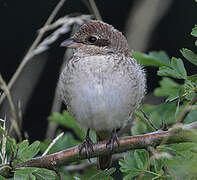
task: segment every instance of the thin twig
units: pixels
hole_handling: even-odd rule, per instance
[[[155,124],[152,123],[152,122],[143,110],[141,110],[142,113],[145,118],[148,122],[151,127],[156,131],[159,129],[153,125]]]
[[[18,137],[21,142],[22,138],[19,125],[18,121],[18,117],[17,112],[12,99],[11,94],[8,87],[6,83],[3,79],[1,75],[0,76],[0,86],[1,88],[4,92],[8,99],[9,105],[10,105],[11,113],[13,118],[13,122],[12,120],[14,127],[14,128]]]
[[[181,114],[177,120],[178,123],[182,123],[189,113],[190,113],[191,109],[188,107],[194,105],[197,101],[197,92],[194,97],[192,99],[184,109]]]
[[[89,3],[92,10],[97,20],[102,20],[102,18],[98,9],[94,0],[89,0]]]
[[[160,131],[149,133],[144,135],[140,135],[120,138],[119,141],[120,145],[115,144],[114,147],[112,154],[125,152],[132,149],[143,149],[149,147],[147,146],[152,146],[156,147],[156,146],[160,145],[164,138],[165,140],[166,138],[165,144],[168,144],[182,142],[192,142],[195,135],[196,134],[192,131],[197,129],[197,122],[195,122],[185,125],[180,125],[170,129],[167,131]],[[75,146],[75,147],[64,150],[50,155],[48,155],[41,157],[33,158],[32,160],[19,164],[15,166],[16,168],[23,167],[40,167],[52,169],[54,166],[65,165],[69,163],[79,161],[77,160],[87,159],[86,152],[83,148],[83,150],[80,156],[79,154],[79,150],[78,146]],[[110,153],[111,153],[109,148],[106,148],[106,141],[101,141],[103,142],[97,142],[99,143],[93,145],[94,151],[94,152],[90,151],[89,156],[90,158],[97,157],[101,155],[106,155]],[[188,133],[192,133],[192,136],[188,136]]]
[[[29,49],[27,53],[20,64],[16,71],[12,77],[8,84],[8,89],[12,89],[11,88],[15,82],[18,78],[22,71],[29,59],[31,59],[33,56],[33,51],[37,46],[41,40],[43,36],[46,33],[44,32],[46,31],[43,30],[39,31],[38,35],[33,43]],[[59,2],[52,12],[44,25],[44,27],[49,25],[53,20],[59,10],[62,6],[66,0],[60,0]],[[0,98],[0,105],[4,100],[6,96],[4,95],[6,94],[1,94],[3,95]]]
[[[2,138],[2,143],[1,154],[2,164],[6,164],[7,163],[6,152],[6,142],[7,140],[5,136],[4,135],[3,133]],[[6,132],[6,117],[5,115],[4,121],[2,126],[2,130],[3,128]]]
[[[42,155],[42,157],[46,155],[52,147],[64,134],[64,132],[63,132],[60,134],[54,139],[53,140],[51,143]]]
[[[51,38],[49,37],[45,40],[41,43],[44,46],[46,44],[47,47],[47,41],[50,41],[50,39],[54,40],[55,38],[56,40],[58,35],[62,34],[62,32],[66,33],[67,31],[71,29],[71,25],[74,24],[71,34],[73,34],[78,30],[78,26],[82,24],[86,21],[91,19],[92,16],[88,15],[83,15],[75,17],[70,17],[66,16],[57,20],[57,21],[47,27],[47,29],[53,30],[52,29],[57,27],[60,26],[51,36]],[[53,101],[52,105],[51,112],[59,112],[61,108],[62,101],[60,99],[59,90],[58,86],[59,82],[58,80],[56,87]],[[53,122],[49,122],[46,133],[46,139],[50,139],[54,137],[57,126],[58,125]],[[72,57],[73,52],[71,49],[67,49],[65,54],[64,56],[64,60],[61,66],[59,74],[62,71],[66,64],[68,59]],[[44,42],[45,41],[45,43]]]

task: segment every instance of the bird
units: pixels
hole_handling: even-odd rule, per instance
[[[135,111],[139,108],[140,104],[146,93],[146,79],[144,70],[131,55],[127,41],[124,35],[118,30],[111,25],[99,20],[91,20],[84,23],[74,35],[62,42],[60,46],[73,49],[72,59],[66,60],[66,64],[60,75],[58,88],[60,95],[70,114],[74,117],[81,127],[86,129],[87,131],[85,139],[79,149],[80,154],[83,148],[85,148],[88,157],[88,149],[94,151],[93,147],[93,143],[89,136],[90,128],[96,131],[97,141],[107,140],[106,148],[110,148],[110,153],[112,151],[115,143],[119,144],[119,140],[116,132],[127,125]],[[112,162],[112,156],[109,152],[109,154],[98,157],[99,168],[102,170],[109,168]]]

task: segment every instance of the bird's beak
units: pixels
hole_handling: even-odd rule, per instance
[[[80,43],[75,40],[76,39],[70,38],[66,40],[61,43],[60,47],[66,47],[75,48],[79,47]]]

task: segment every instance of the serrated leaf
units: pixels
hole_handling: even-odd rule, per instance
[[[7,180],[7,179],[0,175],[0,180]]]
[[[17,155],[17,160],[21,162],[23,162],[27,161],[31,159],[38,153],[40,149],[39,148],[40,143],[39,141],[35,141],[35,142],[30,145],[31,146],[26,146],[26,143],[28,142],[24,142],[25,145],[21,146],[24,148],[18,152]]]
[[[135,160],[138,168],[139,169],[143,170],[145,167],[147,163],[148,159],[147,152],[144,150],[135,150],[134,155]]]
[[[171,61],[171,67],[168,67],[164,66],[160,67],[158,73],[156,73],[160,76],[168,76],[179,79],[187,79],[187,74],[183,63],[181,59],[179,57],[178,59],[174,57],[173,57]]]
[[[119,164],[121,167],[120,166],[120,171],[124,173],[128,173],[133,172],[131,173],[135,174],[135,176],[139,175],[141,171],[141,169],[138,169],[136,162],[134,158],[134,152],[130,151],[128,155],[124,157],[124,159],[119,160]]]
[[[177,106],[176,102],[168,102],[170,103],[161,104],[157,106],[155,106],[154,111],[153,109],[149,116],[149,120],[150,118],[155,127],[160,128],[162,124],[162,120],[164,120],[164,123],[168,124],[172,124],[176,121],[175,116],[175,114]],[[183,108],[182,106],[180,107],[179,108],[177,113],[180,113]]]
[[[53,171],[46,169],[42,168],[38,168],[32,173],[36,176],[36,180],[56,180],[56,176],[57,177],[54,171]]]
[[[14,174],[14,180],[27,180],[31,179],[32,180],[36,180],[36,178],[32,173],[34,170],[34,168],[23,168],[16,170],[16,172]]]
[[[197,66],[197,55],[190,50],[186,48],[183,48],[181,52],[184,57],[193,64]]]
[[[167,54],[163,51],[157,51],[159,52],[155,51],[149,52],[149,54],[141,53],[142,52],[133,51],[132,54],[132,56],[136,59],[139,64],[146,66],[158,66],[156,67],[165,66],[170,66],[170,60]]]
[[[195,25],[195,26],[192,30],[191,35],[195,37],[197,37],[197,25]]]
[[[76,140],[71,133],[67,133],[59,139],[53,146],[49,151],[48,154],[54,153],[70,147],[72,147],[80,143],[79,142],[79,141]],[[41,141],[40,148],[41,153],[43,153],[50,144],[51,142],[47,140],[46,140],[42,142]]]
[[[114,173],[116,170],[116,168],[110,168],[110,169],[102,171],[101,171],[98,173],[89,178],[88,180],[104,180],[104,179],[108,180],[110,175]]]
[[[56,177],[55,171],[54,173],[53,171],[47,169],[41,168],[36,168],[26,167],[28,168],[23,168],[17,169],[15,173],[14,174],[14,180],[31,180],[29,179],[34,180],[56,180],[57,175]]]
[[[48,119],[48,120],[59,124],[65,127],[70,128],[75,132],[78,137],[82,140],[85,138],[85,134],[83,130],[84,129],[81,129],[76,121],[67,111],[63,111],[63,113],[61,114],[57,112],[52,113],[51,117],[50,115]]]
[[[22,153],[29,145],[29,144],[28,140],[25,140],[21,142],[18,144],[18,154]]]
[[[170,101],[174,100],[178,98],[183,94],[182,90],[183,86],[177,83],[171,79],[166,77],[165,77],[158,83],[160,83],[160,87],[156,88],[154,91],[154,95],[157,96],[167,96],[167,100],[165,101]]]
[[[188,76],[187,79],[197,84],[197,74],[193,74],[195,75]]]

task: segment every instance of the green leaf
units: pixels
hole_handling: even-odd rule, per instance
[[[124,157],[124,159],[119,160],[119,164],[121,167],[120,166],[120,171],[127,174],[127,176],[123,179],[126,179],[140,175],[142,171],[146,170],[147,166],[148,159],[147,152],[144,150],[135,150],[134,152],[130,151],[128,156]]]
[[[147,152],[144,150],[136,150],[134,153],[134,157],[137,164],[138,169],[139,169],[143,170],[147,164],[148,159]]]
[[[181,85],[177,83],[171,79],[166,77],[164,77],[160,82],[160,87],[159,87],[154,90],[154,95],[157,96],[167,96],[167,100],[165,101],[171,101],[176,99],[180,97],[183,93],[183,89],[182,85]]]
[[[197,84],[197,74],[193,74],[195,75],[188,76],[187,79],[191,81],[192,82],[193,82]]]
[[[179,79],[187,79],[187,74],[183,63],[181,59],[179,57],[178,59],[174,57],[173,57],[171,61],[171,67],[168,67],[164,66],[160,67],[158,73],[156,73],[160,76],[168,76]]]
[[[75,140],[72,134],[71,133],[67,133],[59,139],[52,147],[49,151],[48,154],[51,154],[62,150],[68,148],[72,147],[80,143],[78,142],[80,141]],[[47,140],[46,140],[42,142],[41,141],[40,148],[41,153],[43,153],[50,144],[51,142]]]
[[[31,159],[35,156],[36,156],[40,149],[39,148],[40,142],[38,141],[36,141],[29,146],[27,145],[29,144],[27,140],[23,141],[23,142],[19,144],[19,149],[17,155],[17,159],[19,162],[23,162],[27,161]]]
[[[31,180],[29,179],[33,180],[36,180],[36,178],[32,173],[34,170],[34,168],[23,168],[16,170],[16,172],[14,174],[14,180]]]
[[[47,169],[42,168],[38,168],[32,173],[36,176],[36,180],[56,180],[56,176],[57,177],[55,172]]]
[[[134,159],[134,152],[130,151],[128,156],[124,157],[124,158],[119,160],[119,164],[121,167],[120,166],[120,171],[124,173],[128,173],[131,172],[135,174],[135,176],[139,174],[141,170],[139,170]]]
[[[181,52],[184,57],[193,64],[197,66],[197,55],[190,50],[186,48],[183,48]]]
[[[85,134],[83,130],[84,129],[81,129],[76,121],[67,111],[63,111],[63,113],[61,114],[57,112],[52,113],[52,114],[48,119],[49,121],[57,123],[65,127],[72,129],[81,140],[83,140],[85,138]]]
[[[29,168],[23,168],[17,169],[15,173],[14,174],[14,180],[31,180],[29,179],[34,180],[56,180],[57,175],[56,177],[55,171],[54,173],[53,171],[47,169],[41,168],[33,168],[27,167]]]
[[[136,59],[139,64],[146,66],[154,66],[158,67],[163,66],[169,66],[170,68],[170,60],[167,54],[163,51],[157,51],[159,52],[155,51],[149,52],[149,54],[141,53],[142,52],[133,51],[132,54],[132,56]]]
[[[0,180],[7,180],[7,179],[0,175]]]
[[[158,128],[160,128],[162,124],[162,120],[164,120],[164,123],[168,124],[172,124],[176,122],[175,115],[177,107],[177,106],[176,102],[168,102],[168,103],[157,105],[159,106],[155,106],[154,110],[150,113],[149,118],[150,120],[151,118],[152,123]],[[180,113],[183,108],[182,106],[180,107],[179,108],[177,113]]]
[[[163,169],[162,169],[164,166],[166,162],[166,159],[164,158],[160,159],[152,159],[154,160],[150,163],[154,166],[154,170],[156,173],[163,174]]]
[[[6,130],[4,130],[0,125],[0,132],[5,136],[7,140],[7,144],[10,148],[13,154],[14,153],[15,154],[17,150],[17,146],[16,141],[15,139],[10,137],[9,135],[8,137]]]
[[[114,173],[116,170],[116,168],[111,168],[108,170],[100,171],[100,172],[94,175],[87,180],[106,180],[104,179],[109,180],[110,175]]]
[[[197,156],[197,152],[196,154],[197,147],[196,143],[176,143],[178,144],[164,145],[159,147],[164,149],[162,150],[167,152],[172,155],[172,158],[168,159],[166,162],[166,164],[168,168],[176,177],[177,175],[177,179],[194,179],[191,177],[197,177],[196,168]]]
[[[197,25],[195,25],[195,26],[192,30],[191,35],[195,37],[197,37]]]

